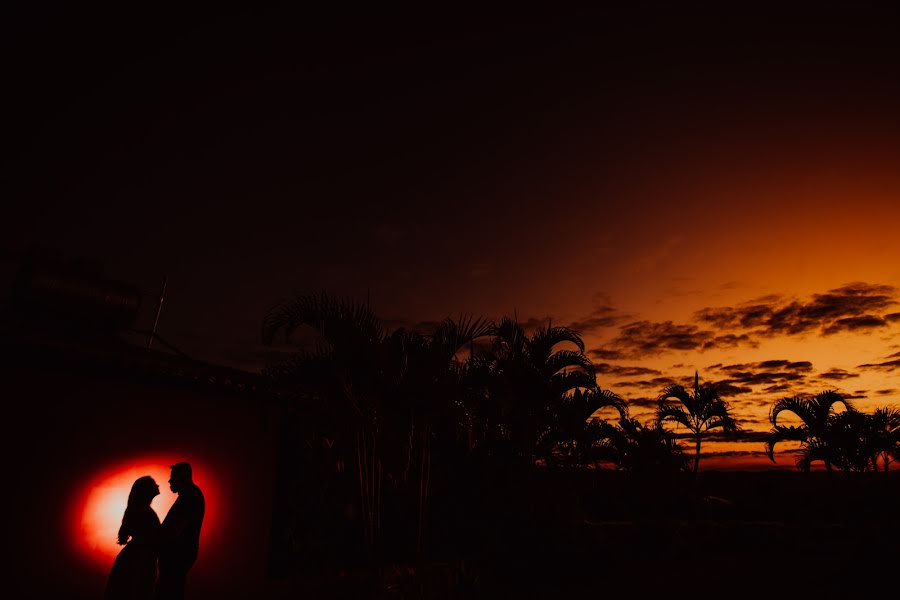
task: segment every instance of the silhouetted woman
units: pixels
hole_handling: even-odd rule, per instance
[[[157,572],[157,547],[160,525],[160,520],[150,505],[153,498],[159,494],[159,488],[153,477],[145,476],[137,479],[134,483],[128,498],[128,502],[118,534],[118,543],[124,546],[116,558],[108,579],[105,596],[105,600],[134,599],[149,599],[153,596]]]

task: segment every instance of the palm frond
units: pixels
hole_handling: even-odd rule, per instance
[[[736,433],[741,430],[740,426],[735,419],[725,412],[724,414],[716,414],[708,417],[703,424],[703,430],[706,431],[713,429],[720,429],[725,433]]]
[[[570,397],[564,400],[560,406],[565,411],[567,420],[582,427],[595,412],[604,408],[614,408],[618,413],[620,418],[625,418],[627,414],[627,408],[623,400],[615,394],[606,390],[587,390],[583,392],[578,391]]]
[[[807,427],[812,426],[814,427],[817,420],[817,416],[811,401],[800,396],[783,398],[774,404],[770,412],[769,418],[772,425],[777,427],[777,417],[783,412],[790,412],[795,414]]]
[[[669,385],[663,389],[658,398],[658,402],[660,406],[672,400],[674,400],[682,404],[689,412],[693,412],[693,409],[695,402],[692,394],[681,385]]]
[[[591,376],[595,376],[595,367],[592,361],[587,356],[582,353],[570,350],[562,350],[552,353],[543,365],[543,372],[546,377],[550,377],[556,374],[561,370],[570,368],[581,369]]]
[[[582,371],[571,371],[573,372],[559,373],[552,376],[549,381],[549,388],[553,396],[558,397],[579,388],[583,389],[592,390],[596,388],[596,381],[594,377]]]
[[[536,361],[541,362],[547,362],[554,348],[558,345],[564,342],[569,342],[575,345],[580,353],[584,353],[585,347],[582,337],[574,330],[564,327],[548,327],[540,329],[534,333],[529,342],[529,351]]]
[[[657,421],[661,424],[665,422],[670,421],[687,428],[693,432],[695,428],[691,415],[681,406],[674,404],[661,404],[657,411]]]
[[[879,407],[872,413],[872,418],[876,428],[886,430],[884,431],[892,432],[900,427],[900,409],[890,406],[886,407]]]
[[[345,299],[334,298],[324,293],[300,295],[282,302],[270,309],[264,317],[262,328],[262,336],[264,344],[271,344],[280,332],[287,340],[299,326],[305,325],[310,326],[323,336],[328,343],[335,347],[348,348],[377,343],[384,338],[384,330],[380,321],[368,305]]]
[[[823,444],[815,443],[811,442],[801,447],[798,452],[797,467],[806,472],[810,470],[813,462],[822,461],[827,465],[830,459],[830,453],[827,447]]]
[[[526,351],[527,341],[527,335],[522,327],[516,320],[509,317],[503,317],[499,323],[490,325],[485,333],[494,337],[493,345],[495,353],[501,353],[522,354]]]
[[[432,346],[438,351],[446,355],[448,360],[467,345],[475,340],[488,334],[494,327],[493,323],[481,317],[474,317],[470,315],[461,315],[457,321],[451,318],[445,319],[431,336]]]
[[[785,441],[793,441],[806,442],[808,439],[808,431],[804,428],[779,426],[775,426],[773,430],[768,433],[766,437],[765,444],[766,452],[772,462],[775,463],[774,454],[774,450],[777,443]]]
[[[628,407],[624,400],[612,391],[599,389],[585,393],[590,396],[590,401],[594,407],[591,413],[592,414],[604,408],[610,407],[615,409],[618,412],[620,419],[628,419]]]
[[[856,412],[855,405],[835,390],[828,390],[816,394],[811,400],[811,404],[814,410],[819,423],[824,422],[832,412],[835,404],[841,403],[847,411]]]

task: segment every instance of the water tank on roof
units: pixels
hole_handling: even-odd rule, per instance
[[[15,306],[30,316],[63,321],[76,325],[107,329],[121,329],[132,325],[137,316],[141,301],[140,291],[135,286],[105,278],[98,267],[89,268],[75,263],[69,263],[26,260],[17,274],[12,297]]]

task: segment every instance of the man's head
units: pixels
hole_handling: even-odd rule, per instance
[[[179,493],[184,490],[187,486],[192,485],[192,469],[189,463],[185,462],[179,462],[171,466],[171,476],[169,480],[170,488],[173,493]]]

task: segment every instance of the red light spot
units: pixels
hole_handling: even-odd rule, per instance
[[[144,457],[103,468],[78,490],[73,505],[75,513],[69,522],[73,525],[71,539],[80,554],[104,569],[110,568],[113,561],[122,548],[117,542],[117,535],[126,506],[129,493],[135,480],[146,475],[153,477],[160,489],[160,494],[152,500],[151,506],[162,522],[177,497],[169,488],[170,465],[185,459],[172,457]],[[223,508],[218,504],[220,496],[211,472],[204,464],[188,459],[193,466],[194,480],[205,494],[206,512],[201,533],[201,544],[208,542],[209,532],[216,530],[216,523]]]

